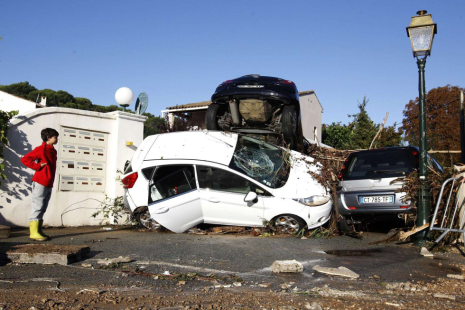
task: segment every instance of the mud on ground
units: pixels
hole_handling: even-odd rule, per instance
[[[310,287],[298,287],[293,281],[278,283],[254,282],[232,277],[218,277],[214,275],[180,274],[167,276],[148,274],[138,270],[128,270],[127,266],[115,266],[94,270],[83,267],[59,266],[54,268],[65,268],[71,274],[80,274],[96,278],[92,285],[69,282],[61,283],[53,278],[53,266],[44,266],[44,274],[48,273],[50,277],[25,279],[20,273],[16,279],[8,272],[21,267],[26,274],[29,266],[10,263],[0,269],[0,309],[227,309],[452,309],[465,309],[465,265],[457,265],[463,276],[418,282],[385,283],[375,275],[369,278],[350,279],[321,275],[316,276],[320,279]]]

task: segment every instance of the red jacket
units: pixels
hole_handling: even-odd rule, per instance
[[[21,158],[21,162],[27,167],[32,169],[36,171],[32,179],[32,181],[36,182],[46,187],[53,187],[56,169],[57,153],[53,145],[48,145],[43,141],[42,145],[37,147],[33,150]],[[48,163],[43,167],[41,167],[40,163]]]

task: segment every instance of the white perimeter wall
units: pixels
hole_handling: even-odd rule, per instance
[[[43,128],[50,127],[56,129],[60,134],[62,126],[70,128],[108,133],[105,192],[88,192],[58,191],[59,169],[58,164],[51,200],[47,211],[44,217],[44,224],[51,226],[68,226],[99,225],[103,217],[94,218],[90,216],[96,212],[106,195],[112,198],[123,195],[123,189],[121,183],[116,180],[118,176],[116,169],[122,170],[126,160],[131,159],[134,152],[143,140],[143,127],[146,117],[123,112],[100,113],[66,108],[41,108],[17,117],[11,120],[8,133],[9,145],[4,148],[6,180],[1,180],[0,193],[0,224],[11,226],[27,226],[31,208],[31,181],[34,171],[26,167],[20,162],[20,158],[42,143],[40,133]],[[58,162],[60,159],[60,148],[62,144],[59,136],[59,142],[55,147],[58,152]],[[132,147],[125,144],[129,141],[133,142]]]
[[[315,93],[300,95],[300,104],[302,112],[302,126],[304,137],[310,140],[317,140],[321,143],[322,117],[323,110],[319,101]],[[317,134],[315,138],[314,131],[315,126],[317,130]]]

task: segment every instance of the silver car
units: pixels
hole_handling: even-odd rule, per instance
[[[419,151],[417,147],[407,146],[409,147],[392,147],[380,149],[361,151],[352,153],[346,160],[339,176],[340,181],[338,191],[338,207],[339,213],[342,217],[340,224],[341,230],[345,231],[349,230],[349,224],[358,223],[359,215],[371,216],[376,215],[396,215],[401,218],[406,213],[412,213],[412,204],[404,199],[405,193],[395,191],[402,187],[402,178],[406,176],[419,166]],[[436,160],[428,155],[428,166],[442,174],[442,168]]]

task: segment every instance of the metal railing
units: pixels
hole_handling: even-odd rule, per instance
[[[460,210],[461,208],[465,208],[465,205],[459,205],[465,201],[460,201],[461,193],[464,190],[465,186],[464,182],[465,178],[461,177],[449,178],[443,183],[437,202],[435,210],[430,227],[430,232],[434,230],[444,232],[433,242],[438,243],[450,232],[463,233],[463,239],[465,242],[465,229],[464,225],[465,221],[465,210]],[[438,215],[438,211],[440,207],[443,194],[446,186],[452,182],[449,193],[442,217],[441,223],[435,227]],[[458,183],[458,189],[456,193],[456,197],[453,197],[454,190],[456,187],[456,183]],[[455,206],[451,206],[451,201],[453,205],[455,200]]]

